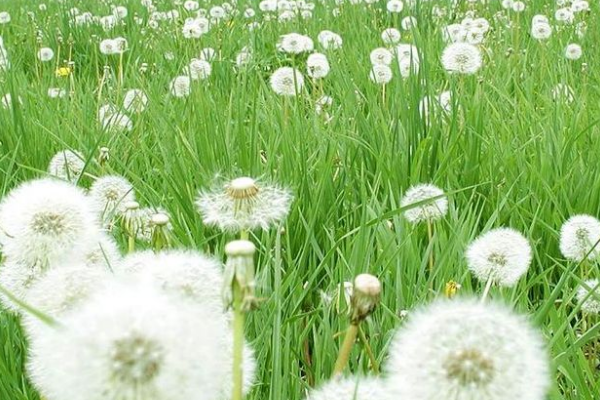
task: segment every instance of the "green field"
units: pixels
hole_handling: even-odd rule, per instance
[[[87,165],[79,186],[89,187],[95,177],[108,173],[122,175],[134,185],[140,204],[164,208],[172,218],[174,247],[199,249],[222,258],[224,245],[235,236],[204,225],[193,203],[199,191],[224,180],[247,175],[290,188],[295,198],[278,248],[276,230],[252,232],[251,239],[257,246],[257,292],[261,306],[248,317],[245,334],[256,350],[258,374],[248,400],[301,400],[311,388],[329,380],[348,321],[346,302],[335,291],[364,271],[379,277],[383,286],[381,304],[363,327],[375,354],[385,370],[386,353],[395,329],[403,323],[402,312],[444,296],[445,283],[456,280],[461,286],[457,296],[481,295],[485,283],[476,281],[467,268],[465,249],[473,239],[492,228],[506,226],[522,232],[533,246],[533,261],[527,275],[513,288],[492,288],[489,296],[529,316],[548,341],[554,383],[548,399],[594,399],[600,390],[598,339],[600,319],[591,315],[583,332],[575,295],[582,280],[600,275],[596,261],[586,268],[564,259],[559,250],[560,226],[573,214],[600,216],[600,68],[598,3],[592,2],[590,11],[576,14],[574,24],[560,24],[553,15],[559,6],[550,1],[532,0],[521,14],[503,9],[499,1],[453,4],[442,0],[407,4],[399,15],[387,12],[385,2],[336,5],[333,1],[316,2],[310,19],[295,17],[285,23],[267,19],[255,3],[242,0],[232,8],[240,13],[217,23],[198,40],[181,36],[185,18],[193,14],[171,0],[154,0],[158,11],[179,10],[178,18],[149,27],[150,13],[137,1],[46,1],[42,11],[37,1],[0,0],[0,11],[10,12],[11,21],[0,26],[0,30],[11,68],[0,73],[0,96],[9,93],[14,101],[0,110],[0,197],[27,179],[45,176],[50,159],[63,148],[81,152]],[[272,92],[268,79],[279,66],[294,66],[305,72],[307,54],[292,56],[276,51],[279,36],[294,32],[312,37],[317,51],[327,54],[332,72],[319,82],[307,78],[301,94],[285,99]],[[439,60],[446,45],[442,33],[444,26],[461,21],[468,12],[491,23],[482,45],[483,66],[475,75],[448,74]],[[26,345],[17,317],[0,310],[0,400],[39,400],[25,375]],[[402,30],[401,42],[417,46],[420,60],[419,72],[403,79],[394,60],[392,81],[383,87],[369,80],[371,50],[384,46],[380,33],[389,26]],[[408,224],[399,203],[410,185],[430,182],[445,190],[449,200],[449,214],[435,224],[432,242],[425,226]],[[128,89],[141,89],[149,96],[147,110],[130,114],[131,131],[104,129],[96,113],[107,102],[120,107]],[[193,82],[189,98],[170,96],[170,82],[207,46],[217,50],[209,78]],[[110,15],[112,5],[126,5],[129,15],[107,32],[99,24],[71,25],[68,10],[74,6],[98,16]],[[452,109],[448,114],[436,113],[427,124],[418,111],[421,99],[447,90],[452,92]],[[533,15],[546,14],[553,29],[550,39],[541,42],[530,37]],[[130,44],[122,56],[101,54],[100,40],[124,36]],[[348,370],[368,373],[369,361],[361,345],[354,346]],[[316,38],[325,29],[343,37],[341,50],[323,50]],[[334,99],[326,117],[315,112],[315,102],[323,93]],[[578,61],[565,58],[564,49],[569,43],[579,43],[584,53]],[[235,58],[246,45],[252,52],[250,63],[238,69]],[[552,94],[557,83],[570,86],[573,101]],[[54,59],[44,64],[36,56],[41,46],[54,49]],[[418,25],[408,32],[399,28],[405,16],[415,16]],[[110,159],[103,168],[97,162],[100,147],[110,148]],[[49,98],[48,88],[65,89],[65,98]],[[585,20],[589,28],[582,38],[576,34],[576,24]],[[63,78],[55,72],[72,61],[73,71]],[[242,14],[249,6],[257,12],[250,20]],[[446,10],[446,16],[436,18],[433,7]],[[427,270],[430,253],[435,261],[432,274]],[[127,239],[116,235],[125,252]],[[281,249],[281,264],[274,254]],[[217,2],[200,4],[208,9]],[[334,298],[325,302],[323,292]]]

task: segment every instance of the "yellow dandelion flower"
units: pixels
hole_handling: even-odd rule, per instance
[[[451,280],[446,283],[445,290],[445,296],[450,299],[453,298],[461,287],[461,285],[455,281]]]
[[[57,69],[55,73],[57,77],[67,77],[73,72],[72,68],[68,67],[61,67]]]

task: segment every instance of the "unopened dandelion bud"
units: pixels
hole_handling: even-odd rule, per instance
[[[449,299],[454,298],[458,291],[460,290],[461,286],[460,284],[452,280],[446,283],[444,295]]]
[[[136,236],[141,224],[140,216],[139,212],[140,208],[140,204],[134,201],[129,201],[123,205],[124,211],[122,218],[122,228],[127,235],[132,236]]]
[[[381,290],[381,284],[377,277],[369,274],[360,274],[355,279],[351,300],[352,314],[351,319],[353,324],[358,324],[371,314],[378,304],[380,300]]]
[[[98,161],[101,166],[103,166],[109,161],[110,157],[110,152],[109,148],[105,147],[101,147],[99,150],[99,152]]]
[[[163,213],[157,213],[152,216],[150,221],[151,227],[151,240],[153,248],[157,251],[159,251],[169,246],[171,242],[169,225],[170,219],[168,215]]]
[[[242,306],[244,310],[248,311],[252,306],[255,301],[254,292],[255,285],[254,270],[254,255],[256,248],[252,242],[245,240],[238,240],[230,242],[226,245],[225,250],[227,257],[227,261],[225,269],[225,277],[223,295],[225,306],[227,309],[233,304],[233,294],[234,286],[237,286],[241,292],[242,302]]]

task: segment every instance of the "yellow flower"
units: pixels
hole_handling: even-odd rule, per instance
[[[72,68],[68,67],[61,67],[57,69],[55,73],[57,77],[68,77],[72,72]]]
[[[453,298],[461,287],[461,285],[455,281],[451,280],[446,283],[445,290],[445,296],[450,299]]]

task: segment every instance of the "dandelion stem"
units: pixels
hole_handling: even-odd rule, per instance
[[[273,353],[275,356],[273,362],[273,368],[272,393],[281,393],[281,388],[275,385],[279,385],[282,380],[281,371],[281,334],[282,312],[282,297],[281,293],[282,279],[282,268],[281,245],[281,227],[276,232],[275,245],[274,270],[274,295],[276,303],[276,308],[273,335]]]
[[[233,385],[232,400],[242,400],[243,396],[243,354],[244,332],[244,327],[245,317],[243,309],[243,296],[242,289],[238,283],[234,281],[233,288],[233,310],[234,314],[233,318],[233,336],[233,375],[232,373]]]
[[[130,254],[134,252],[135,250],[135,243],[136,239],[135,235],[130,234],[128,237],[128,254]]]
[[[355,343],[359,328],[359,323],[351,323],[348,329],[347,329],[345,337],[337,359],[335,365],[333,375],[334,377],[342,374],[349,360],[351,351],[354,344]]]
[[[375,356],[363,330],[359,325],[358,329],[359,337],[369,358],[373,372],[376,374],[379,374],[379,366]]]
[[[492,275],[490,273],[490,275],[487,280],[485,288],[481,298],[481,303],[484,303],[488,295],[490,290],[493,283]]]

